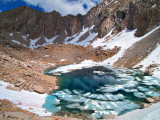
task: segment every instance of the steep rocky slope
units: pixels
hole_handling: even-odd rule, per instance
[[[21,90],[34,91],[40,93],[47,93],[59,87],[56,85],[57,78],[44,75],[44,71],[48,68],[58,65],[64,65],[76,63],[79,63],[87,59],[95,61],[118,66],[131,67],[142,61],[160,44],[160,28],[145,36],[144,35],[153,29],[160,25],[160,0],[104,0],[104,1],[92,9],[84,16],[80,15],[75,16],[71,15],[66,16],[62,16],[56,11],[49,13],[40,12],[31,8],[22,6],[13,10],[0,13],[0,80],[11,83],[15,87],[8,86],[8,89],[17,90]],[[26,112],[15,108],[13,110],[20,112]],[[4,115],[4,112],[0,112],[0,115]],[[58,43],[66,43],[64,44],[56,44]],[[43,118],[47,120],[51,118]],[[2,111],[8,110],[6,108]],[[38,116],[31,116],[40,118]],[[7,101],[9,105],[11,104]],[[12,110],[12,107],[9,110]],[[48,45],[53,44],[55,45]],[[75,46],[80,45],[82,46]]]
[[[113,48],[115,49],[102,50],[99,48],[86,47],[71,45],[61,45],[57,44],[39,48],[34,51],[31,50],[15,43],[5,40],[1,40],[0,45],[0,80],[11,83],[12,84],[19,88],[19,90],[24,89],[24,90],[35,91],[41,93],[47,93],[54,89],[58,88],[56,83],[57,79],[56,78],[45,75],[44,76],[44,71],[49,68],[51,67],[55,67],[57,65],[64,65],[68,64],[79,63],[85,60],[85,59],[89,59],[95,61],[102,61],[116,54],[120,49],[117,47]]]
[[[7,11],[0,13],[0,27],[1,37],[11,40],[25,46],[32,48],[36,48],[40,46],[44,46],[48,44],[59,43],[64,43],[81,45],[85,46],[89,44],[93,40],[97,37],[99,38],[103,37],[114,28],[113,33],[117,33],[126,28],[131,29],[137,29],[136,36],[141,36],[148,32],[160,24],[160,10],[159,12],[160,6],[160,2],[157,0],[148,1],[140,0],[133,1],[127,0],[105,0],[93,8],[84,16],[80,15],[75,16],[71,15],[65,16],[61,16],[58,12],[54,11],[49,13],[40,12],[29,7],[22,6],[13,10]]]

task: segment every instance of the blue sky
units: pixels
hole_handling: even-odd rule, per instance
[[[99,3],[103,1],[104,0],[0,0],[0,12],[8,10],[12,10],[13,9],[23,5],[32,7],[32,8],[40,10],[40,11],[51,12],[54,10],[58,11],[59,12],[64,16],[68,14],[72,14],[74,15],[81,14],[83,15],[87,13],[91,8],[95,6]]]

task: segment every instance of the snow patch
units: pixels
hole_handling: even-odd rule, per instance
[[[92,26],[89,28],[90,27],[84,28],[84,26],[82,32],[81,32],[78,34],[72,35],[74,36],[68,37],[66,38],[64,43],[67,44],[71,44],[84,46],[85,47],[90,44],[90,42],[94,37],[98,35],[98,33],[91,33],[91,30],[93,30],[94,26]],[[90,35],[85,39],[79,42],[79,40],[83,35],[87,33],[88,31]],[[70,39],[73,38],[72,40],[68,42],[69,38]]]
[[[30,39],[30,44],[29,48],[33,49],[32,50],[36,48],[37,48],[38,44],[37,47],[35,44],[39,41],[41,37],[38,38],[33,40],[34,39]]]
[[[26,42],[27,40],[27,39],[29,35],[29,34],[26,35],[21,37],[25,40]]]
[[[63,61],[61,62],[68,60],[66,59],[62,59],[59,61]]]
[[[9,85],[14,86],[10,84],[2,81],[0,81],[0,84],[2,84],[2,86],[0,86],[0,91],[1,91],[0,95],[0,99],[7,99],[15,104],[17,104],[21,103],[22,104],[17,106],[25,110],[27,110],[31,112],[35,113],[41,116],[51,116],[51,113],[47,112],[46,113],[46,109],[42,108],[42,106],[45,102],[45,98],[47,97],[47,94],[40,94],[33,92],[29,92],[24,90],[18,91],[13,91],[6,88]],[[31,108],[33,109],[30,109]]]
[[[134,67],[141,65],[142,65],[144,66],[140,69],[143,71],[145,71],[146,67],[147,67],[151,64],[160,64],[160,45],[157,45],[156,49],[152,51],[153,52],[149,55],[141,62],[137,65]],[[160,65],[157,67],[156,67],[153,73],[153,77],[154,76],[158,78],[160,78]]]
[[[117,54],[110,58],[104,61],[103,64],[109,64],[114,65],[114,64],[118,59],[122,57],[127,49],[131,47],[137,42],[154,32],[156,30],[160,28],[160,26],[157,27],[145,35],[141,37],[135,37],[134,35],[136,31],[137,30],[132,30],[130,31],[126,29],[116,35],[111,35],[111,34],[113,30],[113,29],[103,38],[99,39],[99,38],[94,42],[91,44],[94,48],[95,47],[102,46],[104,50],[105,49],[113,49],[115,46],[120,47],[121,47],[121,49]],[[109,38],[108,40],[106,39]]]
[[[12,37],[13,37],[13,33],[8,34]]]
[[[14,40],[12,40],[13,42],[18,44],[20,45],[22,44],[18,41]]]
[[[31,48],[33,50],[36,48],[48,45],[53,44],[54,40],[60,35],[58,35],[51,38],[52,39],[44,38],[46,42],[44,44],[40,45],[34,45],[42,38],[40,37],[34,40],[30,39],[30,44],[29,48]]]

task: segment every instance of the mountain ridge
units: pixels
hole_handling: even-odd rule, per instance
[[[46,13],[38,11],[26,6],[22,6],[13,10],[5,11],[0,14],[1,19],[0,20],[0,28],[1,36],[5,37],[6,39],[10,39],[15,40],[24,45],[28,47],[31,41],[30,39],[34,40],[38,38],[42,38],[37,43],[37,46],[40,42],[39,46],[43,46],[42,45],[47,42],[45,38],[50,39],[56,36],[59,36],[51,43],[69,43],[82,32],[84,28],[89,28],[89,30],[84,32],[86,33],[78,37],[82,39],[78,41],[84,41],[93,33],[97,33],[89,40],[87,40],[89,44],[96,38],[102,38],[114,28],[113,33],[117,33],[126,28],[131,29],[137,29],[136,36],[142,36],[154,28],[159,25],[160,21],[159,17],[160,13],[158,9],[160,4],[157,0],[149,1],[137,0],[139,1],[122,0],[116,1],[118,0],[105,0],[93,8],[84,16],[80,15],[75,16],[71,15],[65,16],[61,16],[59,12],[54,11],[50,13]],[[24,40],[22,36],[26,36],[26,41]],[[13,36],[9,36],[10,33],[13,33]],[[140,5],[145,4],[142,6]],[[150,14],[150,16],[147,15]]]

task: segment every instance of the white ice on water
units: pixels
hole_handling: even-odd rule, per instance
[[[85,68],[96,66],[100,65],[99,64],[90,60],[86,60],[84,61],[79,64],[73,64],[65,66],[57,67],[59,68],[49,71],[49,73],[65,73],[73,71],[71,70],[76,70],[80,69]]]

